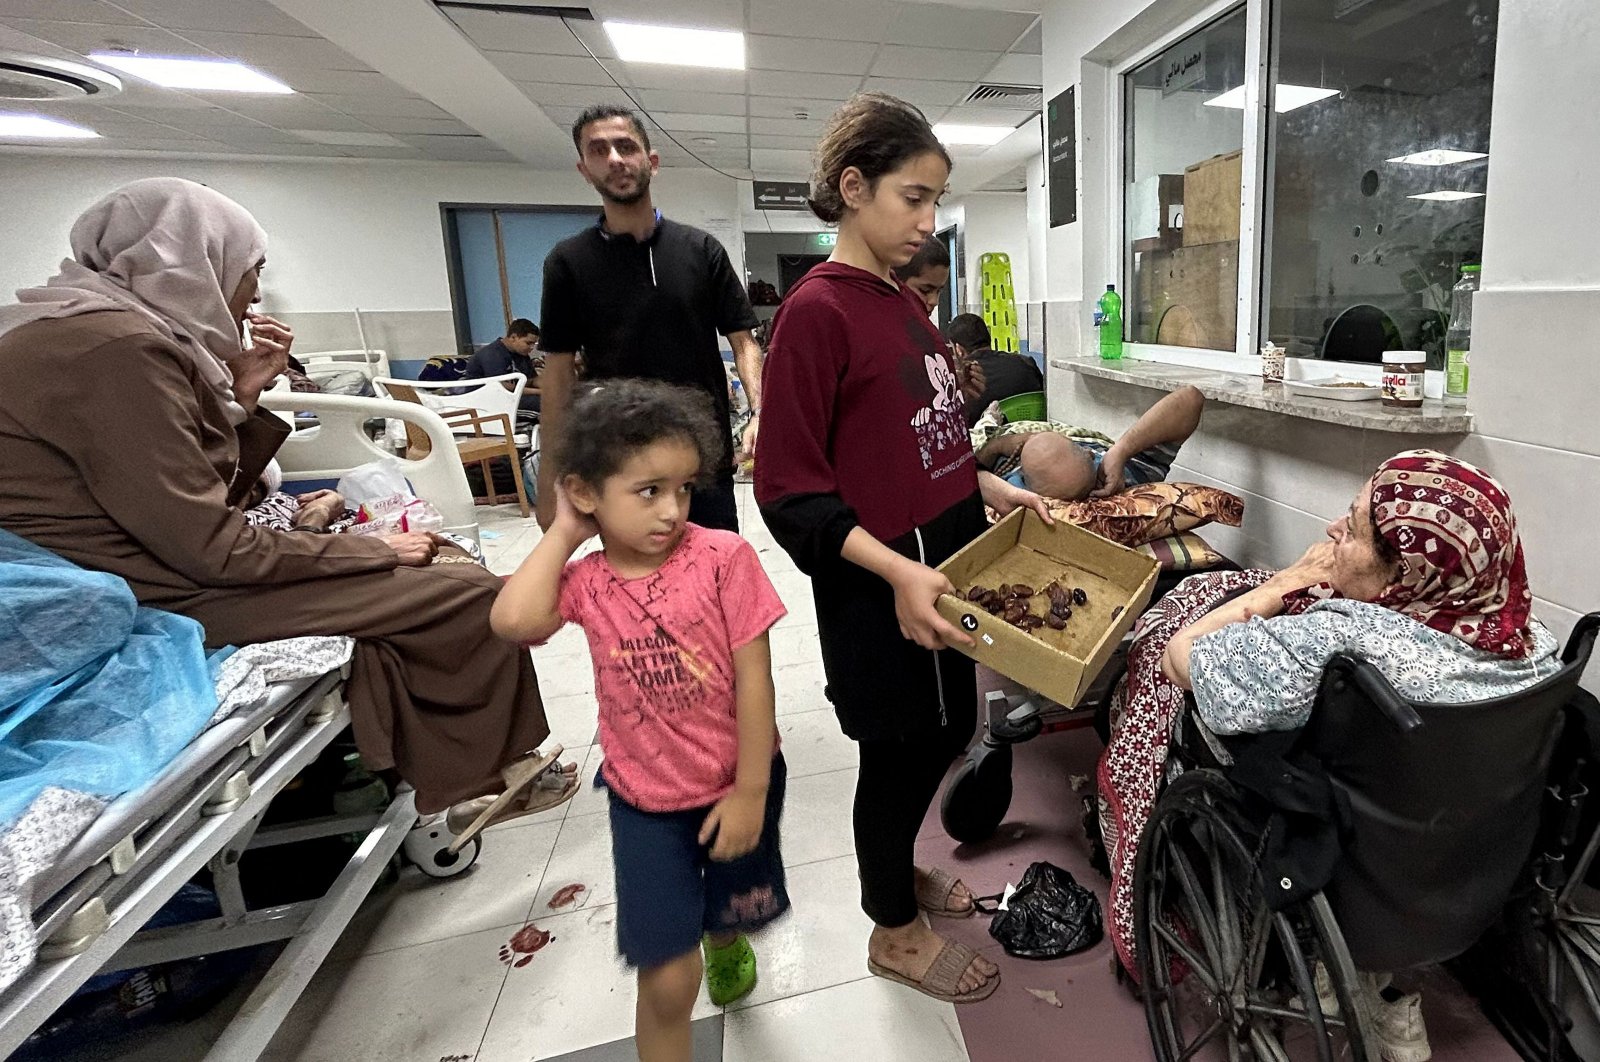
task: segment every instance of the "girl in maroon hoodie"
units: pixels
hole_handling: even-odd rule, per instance
[[[949,178],[950,159],[919,110],[889,96],[860,94],[834,115],[816,151],[809,206],[822,220],[840,225],[834,253],[789,290],[776,317],[763,377],[765,402],[754,489],[763,517],[774,536],[812,581],[828,692],[846,734],[859,744],[860,769],[854,807],[854,828],[864,910],[875,923],[868,950],[871,971],[942,999],[965,1003],[988,997],[998,985],[998,968],[969,948],[938,937],[918,912],[962,918],[973,913],[971,892],[946,872],[913,867],[915,837],[948,766],[972,737],[977,714],[974,665],[949,646],[972,641],[936,613],[935,600],[953,586],[934,568],[985,529],[984,502],[1004,512],[1026,504],[1048,519],[1042,500],[978,469],[962,415],[963,398],[948,348],[917,297],[892,276],[933,233],[935,208]]]

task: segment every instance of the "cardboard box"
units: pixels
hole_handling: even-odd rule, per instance
[[[1236,243],[1241,239],[1242,150],[1214,157],[1186,168],[1183,181],[1183,197],[1184,211],[1182,242],[1185,247],[1231,241]]]
[[[1078,527],[1058,522],[1049,528],[1031,510],[1015,510],[939,567],[960,591],[978,584],[993,589],[1002,584],[1024,583],[1040,591],[1051,581],[1085,590],[1087,603],[1074,607],[1072,618],[1061,632],[1045,627],[1027,633],[973,604],[952,595],[941,595],[937,605],[939,613],[975,638],[975,647],[961,651],[998,673],[1069,707],[1077,705],[1149,602],[1160,568],[1152,557],[1118,545]],[[1031,610],[1041,614],[1048,606],[1041,602]]]

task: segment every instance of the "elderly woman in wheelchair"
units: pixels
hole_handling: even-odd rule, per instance
[[[1120,973],[1140,982],[1158,1057],[1337,1058],[1422,1062],[1430,1056],[1417,998],[1389,988],[1387,972],[1458,956],[1494,921],[1529,865],[1558,733],[1594,636],[1587,622],[1562,659],[1555,637],[1533,617],[1522,549],[1505,489],[1484,471],[1435,451],[1413,451],[1384,462],[1321,542],[1284,571],[1219,573],[1189,579],[1142,616],[1113,705],[1113,734],[1098,769],[1099,821],[1111,868],[1110,920]]]

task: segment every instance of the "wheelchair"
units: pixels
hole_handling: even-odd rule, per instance
[[[1527,1059],[1575,1060],[1575,1018],[1600,1030],[1600,914],[1580,896],[1600,845],[1600,802],[1585,799],[1600,786],[1600,704],[1578,686],[1600,628],[1599,612],[1581,619],[1563,651],[1561,671],[1517,695],[1467,704],[1424,704],[1405,699],[1370,664],[1337,656],[1326,671],[1310,721],[1296,732],[1219,738],[1206,732],[1192,708],[1180,720],[1171,750],[1179,773],[1158,798],[1142,837],[1134,874],[1134,931],[1141,994],[1156,1057],[1164,1062],[1203,1058],[1380,1062],[1360,971],[1388,972],[1447,961],[1516,1050]]]

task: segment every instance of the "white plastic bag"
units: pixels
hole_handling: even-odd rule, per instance
[[[349,470],[339,481],[336,489],[351,507],[357,508],[364,504],[400,495],[407,499],[412,496],[402,466],[396,457],[384,457]]]

